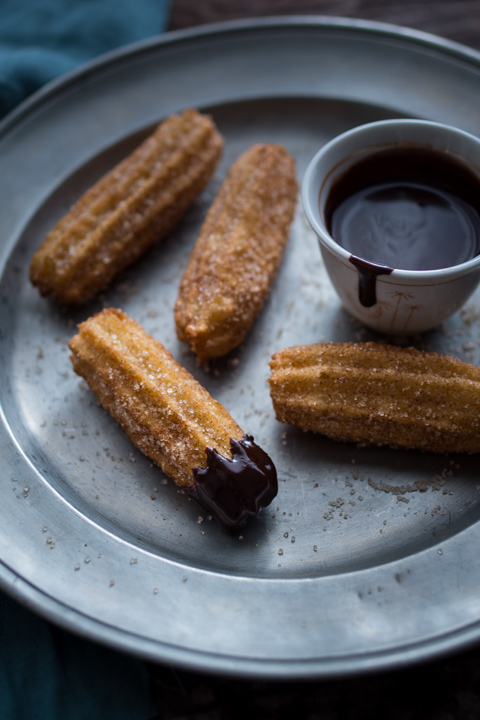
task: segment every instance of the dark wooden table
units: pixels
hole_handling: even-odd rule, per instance
[[[243,680],[206,675],[163,666],[151,666],[152,683],[158,710],[155,720],[244,720],[255,713],[264,720],[392,720],[480,720],[480,648],[472,648],[448,657],[398,670],[344,678],[289,683]],[[172,0],[170,31],[208,23],[250,17],[262,17],[274,15],[317,15],[351,17],[387,22],[433,33],[480,50],[480,0]]]
[[[262,17],[276,15],[316,15],[350,17],[366,19],[392,23],[436,34],[470,46],[480,50],[480,0],[474,0],[226,0],[172,0],[170,29],[174,30],[209,23],[249,17]]]

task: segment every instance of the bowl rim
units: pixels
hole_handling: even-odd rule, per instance
[[[371,141],[374,133],[385,133],[408,129],[417,129],[423,132],[434,130],[441,133],[446,137],[456,137],[476,146],[480,158],[480,138],[457,127],[433,121],[410,118],[400,118],[376,121],[356,126],[332,138],[317,151],[309,162],[302,181],[301,194],[303,208],[308,221],[317,236],[321,246],[325,247],[340,260],[352,268],[350,258],[352,254],[333,239],[323,223],[319,209],[319,196],[328,177],[354,153],[360,153],[369,149],[385,147],[400,141],[392,135],[391,139],[384,137],[378,142]],[[402,281],[415,285],[436,283],[442,280],[446,282],[467,275],[476,270],[480,271],[480,253],[467,261],[444,268],[425,270],[408,270],[394,267],[390,274],[378,276],[378,280],[383,282]],[[367,142],[359,143],[357,149],[346,154],[339,153],[342,157],[327,172],[322,174],[322,180],[318,184],[318,166],[324,158],[350,142],[354,138],[366,138],[372,138]],[[480,167],[461,154],[456,152],[461,161],[475,169],[480,180]],[[425,139],[420,138],[406,141],[414,145],[426,145]],[[452,152],[447,146],[446,151]],[[372,263],[368,258],[363,258]]]

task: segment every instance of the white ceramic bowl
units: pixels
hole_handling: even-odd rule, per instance
[[[390,334],[410,334],[426,331],[438,325],[461,308],[475,290],[480,280],[480,254],[462,264],[435,270],[412,270],[394,269],[390,274],[377,276],[375,282],[376,302],[367,308],[359,300],[359,271],[351,262],[351,253],[335,242],[326,227],[325,208],[330,189],[353,163],[375,152],[400,143],[406,143],[448,152],[465,165],[480,180],[480,140],[474,136],[455,128],[428,121],[400,119],[376,122],[357,127],[335,138],[320,149],[310,162],[303,180],[302,189],[303,206],[308,220],[318,237],[323,258],[331,280],[343,304],[352,315],[373,329]]]

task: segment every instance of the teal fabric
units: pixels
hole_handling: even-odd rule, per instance
[[[4,594],[0,592],[0,720],[149,720],[155,716],[155,708],[151,694],[149,676],[145,665],[140,661],[70,634],[45,621],[21,606]]]
[[[0,0],[0,118],[29,95],[47,82],[86,61],[115,48],[162,32],[167,26],[170,1],[166,0]]]
[[[0,591],[0,720],[148,720],[155,715],[146,666],[140,661],[83,639],[51,625]],[[4,116],[32,93],[54,78],[103,53],[129,43],[161,33],[168,26],[169,0],[0,0],[0,117]]]

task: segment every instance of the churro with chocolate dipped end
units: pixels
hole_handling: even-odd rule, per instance
[[[212,176],[222,151],[223,141],[210,118],[188,108],[182,114],[169,116],[133,153],[94,185],[74,206],[49,234],[32,259],[30,269],[30,279],[43,296],[50,296],[63,304],[78,304],[86,302],[107,285],[115,275],[135,261],[152,245],[170,232]]]
[[[277,419],[300,428],[324,434],[334,439],[373,445],[386,445],[398,448],[414,448],[437,453],[480,453],[480,368],[446,355],[367,342],[363,343],[318,344],[288,348],[273,355],[271,363],[270,391]]]
[[[213,357],[223,356],[241,343],[260,311],[281,263],[295,209],[297,190],[294,160],[282,146],[270,144],[256,144],[240,156],[231,168],[208,213],[182,279],[175,309],[175,320],[179,339],[189,344],[201,362]]]
[[[74,371],[84,378],[103,405],[118,422],[132,442],[217,520],[226,531],[235,532],[244,525],[249,516],[255,515],[272,501],[277,492],[277,478],[274,464],[268,456],[239,426],[228,413],[161,344],[148,335],[139,325],[120,310],[107,309],[79,324],[79,332],[69,342]]]

